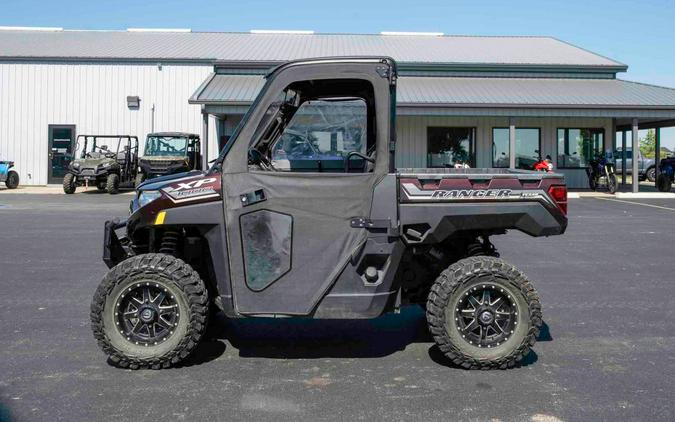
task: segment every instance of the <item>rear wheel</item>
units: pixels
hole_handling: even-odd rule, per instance
[[[196,347],[205,332],[208,314],[208,304],[207,291],[203,282],[192,268],[180,259],[165,254],[146,254],[133,257],[119,264],[108,272],[96,291],[91,307],[91,324],[94,336],[113,364],[133,369],[146,368],[158,369],[168,367],[185,359]]]
[[[651,182],[655,182],[656,178],[656,171],[655,167],[649,167],[646,172],[646,176],[647,180]]]
[[[72,194],[75,193],[76,188],[75,177],[72,173],[68,173],[64,176],[63,183],[63,187],[64,193],[68,194]]]
[[[668,175],[664,174],[660,174],[657,180],[657,187],[660,192],[670,192],[670,191],[672,187],[672,181],[670,177]]]
[[[614,194],[617,190],[617,182],[615,174],[611,173],[607,175],[607,185],[609,192],[609,193]]]
[[[15,171],[9,171],[7,178],[5,181],[6,187],[9,189],[14,189],[18,187],[19,183],[19,176],[17,172]]]
[[[514,267],[497,258],[481,256],[460,260],[441,273],[433,285],[427,303],[427,319],[431,333],[440,350],[454,363],[467,369],[503,369],[513,367],[527,355],[534,344],[542,323],[541,307],[538,295],[526,277]]]
[[[115,174],[111,174],[107,176],[106,187],[106,191],[110,194],[117,194],[119,191],[119,175]]]

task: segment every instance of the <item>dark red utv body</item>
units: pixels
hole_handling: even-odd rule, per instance
[[[161,177],[140,185],[128,220],[105,223],[104,260],[111,269],[96,293],[92,307],[92,327],[100,345],[116,364],[133,367],[166,367],[188,356],[204,332],[208,306],[214,305],[229,317],[300,316],[319,318],[373,318],[412,302],[426,307],[430,330],[442,351],[456,363],[468,368],[513,366],[529,351],[541,324],[541,311],[537,294],[523,274],[500,259],[489,238],[513,228],[534,236],[558,235],[566,231],[567,193],[561,174],[502,169],[398,169],[394,168],[396,67],[389,58],[331,58],[290,62],[275,69],[232,139],[209,171]],[[303,133],[304,144],[290,141],[286,134]],[[299,157],[300,167],[286,159]],[[313,152],[305,158],[300,147]],[[126,227],[126,235],[115,233]]]

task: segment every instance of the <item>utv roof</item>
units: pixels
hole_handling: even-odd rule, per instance
[[[154,133],[150,133],[146,136],[171,137],[180,137],[195,138],[199,138],[198,134],[183,132],[152,132]]]
[[[284,68],[300,64],[321,63],[362,63],[366,62],[377,63],[388,63],[394,70],[394,74],[396,74],[396,62],[393,58],[386,56],[329,56],[325,57],[306,58],[290,60],[273,67],[264,77],[268,78],[275,74]]]
[[[107,138],[137,138],[137,136],[133,135],[108,135],[88,134],[80,134],[76,136],[79,137],[86,137]]]

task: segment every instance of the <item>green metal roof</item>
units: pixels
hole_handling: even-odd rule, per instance
[[[197,32],[72,31],[67,30],[47,31],[13,30],[2,29],[0,33],[0,59],[107,60],[151,60],[197,62],[281,62],[303,58],[338,56],[390,56],[402,65],[483,66],[542,68],[576,68],[594,70],[603,69],[610,72],[625,71],[626,65],[551,37],[390,35],[372,34],[312,34]]]
[[[402,77],[398,78],[397,101],[399,107],[450,107],[479,108],[483,107],[500,108],[543,108],[648,109],[675,109],[675,89],[668,88],[614,79],[562,79],[528,78],[428,77]],[[252,102],[264,83],[264,79],[257,75],[232,75],[212,74],[193,95],[189,101],[194,104],[235,105],[247,105]]]

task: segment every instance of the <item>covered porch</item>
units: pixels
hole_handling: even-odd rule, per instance
[[[638,152],[638,129],[656,128],[675,126],[675,90],[615,79],[482,77],[403,76],[398,78],[397,97],[397,142],[396,163],[398,167],[434,167],[452,164],[458,150],[471,167],[495,167],[530,168],[538,157],[551,156],[555,170],[564,174],[570,188],[587,188],[588,184],[585,169],[592,155],[613,150],[618,143]],[[222,73],[217,71],[206,79],[189,100],[193,104],[201,104],[204,117],[203,137],[210,139],[210,147],[214,152],[228,139],[264,83],[263,76]],[[638,177],[633,177],[631,190],[636,193],[640,189]],[[633,130],[629,140],[623,135],[625,130]],[[633,174],[637,174],[637,160],[633,160]]]

